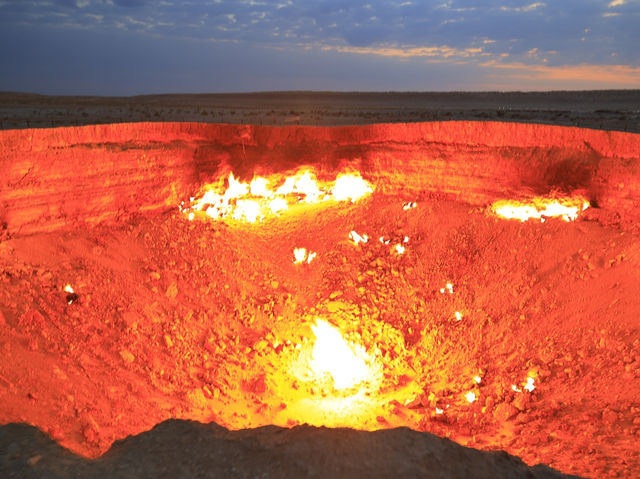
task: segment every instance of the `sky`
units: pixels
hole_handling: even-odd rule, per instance
[[[299,90],[340,91],[520,91],[640,88],[640,0],[458,0],[414,1],[338,0],[313,1],[291,0],[188,1],[104,0],[0,0],[0,90],[65,95],[127,95],[165,93],[208,93]]]

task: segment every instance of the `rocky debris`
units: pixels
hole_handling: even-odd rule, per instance
[[[159,424],[150,431],[118,441],[101,457],[89,460],[74,455],[36,428],[23,424],[11,424],[0,427],[0,476],[8,478],[58,478],[79,477],[97,479],[117,477],[154,478],[198,477],[203,478],[231,477],[235,478],[344,477],[427,477],[431,479],[496,478],[556,479],[578,477],[562,474],[544,465],[529,467],[519,459],[503,452],[485,452],[463,447],[447,439],[403,428],[367,432],[348,429],[318,428],[304,425],[286,429],[273,426],[236,431],[230,431],[214,423],[206,424],[190,421],[170,420]]]

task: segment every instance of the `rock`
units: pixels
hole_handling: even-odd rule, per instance
[[[493,414],[496,419],[501,422],[505,422],[515,417],[518,411],[514,405],[510,403],[501,403],[496,406]]]
[[[347,309],[347,305],[343,302],[339,301],[331,301],[326,303],[326,307],[327,309],[330,313],[334,313],[341,310]]]
[[[61,448],[34,427],[23,424],[0,425],[0,449],[8,452],[0,457],[0,468],[7,477],[149,477],[155,474],[164,477],[334,477],[427,477],[435,479],[448,479],[472,477],[495,478],[561,479],[570,478],[544,465],[528,466],[521,460],[504,452],[474,450],[430,433],[413,431],[406,428],[386,429],[371,432],[346,429],[320,428],[288,421],[289,428],[273,426],[232,431],[216,424],[172,419],[159,424],[152,429],[116,442],[110,452],[96,460],[89,461]],[[205,411],[208,403],[202,390],[196,388],[187,394],[192,406]],[[25,458],[42,455],[36,470],[24,460],[2,460],[22,453]],[[378,416],[380,425],[389,426],[384,416]],[[86,427],[86,435],[91,437],[91,429]],[[171,414],[179,414],[180,410],[173,410]]]
[[[604,424],[611,425],[615,424],[618,420],[618,414],[614,411],[609,409],[602,411],[602,420]]]
[[[524,392],[516,395],[515,399],[514,399],[512,404],[520,411],[524,411],[529,408],[530,402],[530,395]]]
[[[121,350],[119,354],[126,363],[131,363],[135,360],[135,356],[130,352],[127,350]]]
[[[177,285],[174,281],[167,289],[165,294],[167,298],[171,299],[175,299],[178,293],[178,290]]]

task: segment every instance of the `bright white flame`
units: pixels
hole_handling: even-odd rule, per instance
[[[373,192],[371,185],[363,179],[361,178],[359,174],[340,174],[336,180],[332,192],[333,199],[337,201],[345,201],[349,200],[353,202]]]
[[[368,237],[366,234],[362,235],[360,235],[355,231],[352,230],[349,234],[349,238],[357,245],[362,242],[363,243],[367,243],[368,241]]]
[[[526,384],[524,385],[524,389],[530,392],[532,392],[535,388],[534,384],[535,382],[534,378],[528,376]]]
[[[435,410],[435,414],[439,415],[443,414],[444,410],[440,408],[436,407]]]
[[[514,383],[511,387],[511,389],[515,392],[522,392],[522,390],[518,388]]]
[[[417,205],[417,203],[413,202],[403,203],[403,210],[407,211],[408,210],[416,207]]]
[[[375,373],[372,367],[368,365],[370,358],[366,351],[362,346],[347,342],[336,327],[321,319],[317,319],[316,324],[311,326],[316,339],[309,362],[312,372],[319,378],[328,374],[333,378],[334,388],[338,390],[350,388],[360,383],[374,379]]]
[[[314,252],[307,252],[306,248],[294,248],[294,264],[300,264],[306,261],[308,265],[318,254]]]
[[[455,313],[455,317],[457,321],[461,321],[462,319],[462,314],[460,312],[456,311]]]
[[[254,223],[260,217],[261,211],[260,205],[257,201],[245,199],[236,201],[236,208],[233,214],[233,218],[239,220],[244,220],[250,223]]]
[[[268,187],[268,181],[264,178],[260,177],[256,177],[251,181],[250,186],[250,192],[252,196],[257,196],[261,197],[268,198],[273,194]]]
[[[560,217],[565,221],[572,221],[576,219],[581,211],[586,210],[590,205],[588,201],[580,197],[574,197],[555,199],[536,197],[527,202],[503,200],[493,203],[491,210],[497,215],[507,219],[517,219],[523,222],[529,219],[538,219],[544,223],[545,217]]]
[[[76,293],[70,284],[68,284],[64,286],[63,290],[68,293],[71,294]]]
[[[277,214],[278,212],[286,210],[288,208],[288,204],[284,198],[275,198],[269,202],[269,208],[272,213]]]
[[[294,251],[294,264],[299,264],[305,261],[307,254],[306,249],[304,248],[295,248]]]
[[[302,176],[298,177],[295,183],[294,192],[300,193],[305,195],[305,202],[310,203],[314,203],[318,201],[322,193],[319,188],[317,184],[315,179],[309,171],[306,171]]]
[[[396,253],[400,255],[404,254],[404,253],[406,249],[402,244],[396,244],[394,250],[395,248]]]
[[[236,198],[240,198],[249,194],[249,184],[245,183],[239,181],[234,178],[233,173],[230,173],[228,181],[229,185],[224,195],[225,199]]]
[[[482,379],[481,377],[476,375],[477,376],[473,376],[475,377],[473,378],[476,383],[479,384],[481,383]]]
[[[295,189],[296,178],[292,176],[287,178],[286,178],[285,182],[276,190],[276,195],[282,196],[286,196],[293,193]]]
[[[470,403],[472,403],[477,400],[477,397],[475,392],[471,391],[465,394],[465,399]]]
[[[288,176],[274,192],[270,186],[280,180],[273,178],[256,177],[249,183],[237,180],[231,172],[228,178],[228,185],[225,191],[220,190],[220,185],[211,185],[199,200],[191,197],[189,207],[180,206],[180,210],[193,220],[197,211],[205,211],[206,215],[214,219],[231,218],[251,222],[264,219],[267,215],[279,213],[288,209],[291,204],[300,203],[317,203],[328,199],[353,202],[373,192],[373,186],[356,174],[340,174],[332,184],[317,181],[313,172],[309,170],[302,170],[292,176]]]

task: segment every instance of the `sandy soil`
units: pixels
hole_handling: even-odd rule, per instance
[[[234,94],[172,95],[154,95],[130,97],[59,97],[14,93],[0,93],[0,129],[32,128],[143,121],[166,121],[255,124],[262,125],[344,125],[399,122],[464,120],[529,122],[635,132],[640,132],[640,90],[615,90],[611,91],[512,92],[370,93],[301,92]]]

